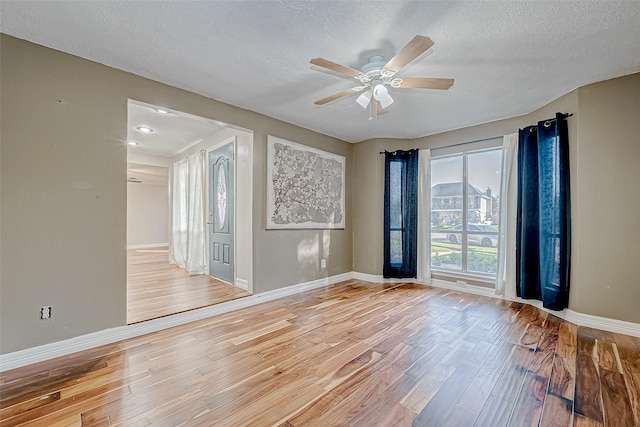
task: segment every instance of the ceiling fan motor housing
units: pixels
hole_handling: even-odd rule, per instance
[[[386,61],[384,57],[380,55],[376,55],[369,58],[369,62],[362,67],[360,71],[364,74],[371,78],[378,77],[380,76],[380,72],[385,65],[386,65]]]

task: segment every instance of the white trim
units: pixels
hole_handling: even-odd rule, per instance
[[[415,282],[417,283],[451,290],[475,294],[478,295],[493,297],[500,297],[495,294],[495,290],[493,288],[489,288],[476,285],[467,284],[463,286],[461,286],[453,282],[437,279],[432,279],[431,283],[427,283]]]
[[[353,272],[352,277],[357,280],[365,281],[373,283],[383,283],[387,280],[390,280],[388,279],[383,279],[382,275],[373,275],[365,273],[355,272]]]
[[[163,247],[167,247],[170,245],[167,243],[149,243],[151,244],[147,244],[129,245],[128,244],[127,249],[141,249],[152,248]]]
[[[622,334],[640,337],[640,324],[592,315],[580,313],[569,309],[567,309],[564,319],[569,322],[584,326]]]
[[[325,279],[328,280],[328,285],[330,285],[338,283],[349,280],[354,279],[354,273],[352,272],[347,272],[345,273],[344,273],[332,276],[329,276]]]
[[[495,289],[474,285],[468,284],[464,286],[460,286],[453,282],[437,279],[432,279],[432,283],[421,282],[414,279],[384,279],[382,275],[374,275],[357,272],[352,273],[354,279],[366,281],[374,283],[396,283],[401,282],[418,284],[480,295],[498,299],[503,299],[530,305],[552,314],[578,326],[589,327],[611,332],[640,337],[640,324],[581,313],[575,311],[570,309],[559,311],[550,310],[543,307],[541,301],[516,298],[509,298],[495,294]]]
[[[495,295],[494,289],[475,285],[468,284],[464,286],[460,286],[453,282],[436,279],[432,279],[431,283],[419,281],[413,278],[403,279],[386,279],[379,275],[374,275],[363,273],[353,272],[353,277],[354,279],[366,281],[374,283],[411,283],[459,291],[493,297],[500,297]]]
[[[171,168],[173,163],[170,158],[160,156],[152,155],[145,155],[137,153],[133,153],[133,151],[128,149],[127,152],[127,162],[130,163],[147,165]]]
[[[67,355],[73,353],[155,332],[244,308],[283,297],[338,283],[353,278],[353,274],[350,272],[286,287],[239,299],[182,313],[130,325],[122,326],[91,333],[65,340],[5,354],[0,354],[0,372],[9,370]]]
[[[404,279],[390,278],[385,279],[380,275],[373,275],[364,273],[354,272],[352,274],[352,278],[358,280],[374,283],[419,283],[415,279],[411,278]]]
[[[539,301],[519,299],[508,299],[494,293],[493,289],[473,285],[459,286],[452,282],[437,280],[430,284],[420,282],[414,279],[385,279],[381,276],[357,272],[348,272],[278,289],[212,306],[135,324],[113,328],[84,335],[65,340],[6,354],[0,354],[0,372],[9,370],[55,358],[77,352],[185,324],[287,296],[327,286],[352,279],[376,283],[413,283],[486,296],[494,298],[512,300],[537,307],[574,324],[632,336],[640,337],[640,324],[585,314],[568,309],[559,312],[545,309]]]
[[[235,286],[240,288],[246,291],[248,291],[248,281],[243,279],[237,278],[235,278]]]
[[[530,305],[554,315],[566,321],[580,326],[593,328],[616,333],[638,337],[640,337],[640,324],[631,322],[581,313],[570,309],[565,309],[561,311],[557,311],[548,309],[543,306],[541,301],[528,299],[517,298],[505,298],[498,295],[495,297]]]

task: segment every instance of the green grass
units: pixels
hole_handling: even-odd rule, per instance
[[[497,270],[497,256],[495,253],[469,252],[467,260],[467,266],[469,271],[491,273],[495,274]],[[457,266],[461,265],[461,253],[457,252],[450,252],[442,255],[432,257],[432,262],[434,266],[447,265],[452,266],[457,265]]]

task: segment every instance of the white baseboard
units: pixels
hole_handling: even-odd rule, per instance
[[[415,279],[411,278],[405,279],[386,279],[381,275],[373,275],[365,273],[353,272],[352,275],[353,279],[374,283],[416,283]]]
[[[499,298],[500,296],[495,294],[495,290],[491,288],[468,284],[461,286],[453,282],[446,281],[437,279],[432,279],[432,283],[426,283],[415,281],[418,283],[451,290],[475,294],[485,296],[491,297],[495,297]]]
[[[346,273],[340,274],[303,283],[284,287],[255,295],[255,297],[262,298],[267,298],[269,299],[264,299],[260,302],[268,301],[290,295],[303,292],[314,289],[338,283],[344,281],[349,280],[353,278],[353,272],[348,272]]]
[[[347,272],[345,273],[344,273],[328,277],[329,285],[338,283],[349,280],[354,279],[354,273],[352,272]]]
[[[640,337],[640,324],[636,323],[586,314],[567,309],[565,316],[565,320],[575,324],[616,333]]]
[[[410,283],[419,284],[453,290],[494,297],[494,289],[473,285],[460,286],[455,283],[437,279],[433,279],[431,283],[427,283],[419,281],[413,278],[401,279],[386,279],[379,275],[374,275],[363,273],[353,272],[353,277],[354,279],[366,281],[374,283]]]
[[[0,372],[5,371],[71,354],[77,352],[158,331],[181,325],[265,302],[337,283],[353,278],[352,272],[341,274],[265,292],[219,304],[169,316],[129,325],[112,328],[36,347],[5,354],[0,354]]]
[[[577,325],[581,326],[594,328],[606,331],[628,335],[636,337],[640,337],[640,324],[581,313],[568,309],[557,311],[547,309],[543,307],[541,301],[533,300],[527,300],[519,298],[507,298],[503,296],[495,294],[494,289],[473,285],[460,286],[453,282],[433,278],[431,283],[427,283],[421,282],[415,279],[385,279],[380,275],[375,275],[357,272],[353,272],[353,278],[376,283],[393,283],[404,282],[420,284],[452,290],[486,296],[499,299],[505,299],[531,305]]]
[[[0,354],[0,371],[6,371],[81,351],[181,325],[280,298],[352,279],[376,283],[414,283],[497,298],[504,299],[504,297],[495,294],[492,289],[471,285],[459,286],[452,282],[433,279],[433,283],[425,283],[412,279],[384,279],[382,276],[356,272],[345,273],[290,286],[187,312],[135,324],[113,328],[7,354]],[[595,328],[607,331],[640,337],[640,324],[585,314],[568,309],[560,312],[545,310],[539,301],[518,299],[516,301],[535,306],[577,325]]]
[[[373,275],[365,273],[355,272],[353,272],[353,278],[357,280],[365,281],[373,283],[383,283],[384,281],[383,277],[380,275]]]
[[[149,244],[128,245],[126,249],[141,249],[154,248],[163,247],[167,247],[170,245],[167,243],[153,243]]]
[[[247,291],[249,290],[248,284],[249,284],[247,280],[236,278],[235,279],[235,286]]]

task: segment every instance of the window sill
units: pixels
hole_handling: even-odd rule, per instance
[[[470,274],[446,271],[444,270],[432,270],[432,278],[434,279],[447,281],[456,283],[456,281],[461,280],[468,284],[493,289],[495,288],[495,278],[481,276]]]

